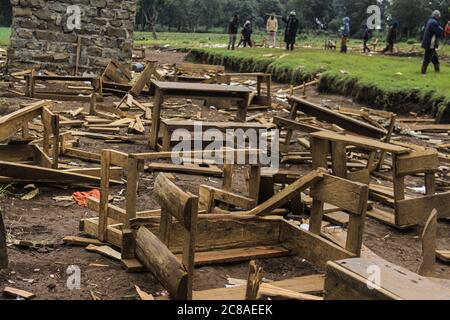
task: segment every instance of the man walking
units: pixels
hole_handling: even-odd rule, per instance
[[[275,15],[275,13],[273,13],[269,18],[267,22],[266,28],[268,33],[269,43],[269,47],[274,48],[276,47],[276,37],[278,30],[279,24],[278,26],[278,21]]]
[[[238,15],[235,15],[229,23],[228,30],[229,37],[228,50],[235,50],[235,45],[236,43],[239,26],[239,19]]]
[[[296,16],[296,12],[292,11],[289,16],[288,18],[283,17],[283,21],[286,23],[285,34],[286,49],[292,51],[294,50],[294,48],[299,27],[299,21]]]
[[[387,44],[386,48],[382,51],[383,54],[388,52],[393,53],[394,49],[394,46],[397,39],[398,33],[399,24],[396,20],[389,29],[388,35],[387,38]]]
[[[246,21],[243,28],[241,32],[242,36],[241,42],[240,42],[238,46],[243,42],[244,47],[247,47],[247,44],[249,47],[253,47],[253,42],[251,38],[253,33],[253,30],[252,25],[250,20]]]
[[[443,28],[440,26],[438,21],[441,17],[441,12],[437,10],[432,13],[432,17],[428,21],[425,28],[422,44],[422,47],[425,51],[423,63],[422,68],[422,73],[424,76],[427,72],[428,64],[433,63],[436,72],[440,72],[440,64],[438,55],[437,50],[439,47],[439,40],[443,32]]]

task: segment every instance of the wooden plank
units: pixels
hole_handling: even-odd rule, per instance
[[[342,142],[347,144],[347,145],[365,148],[366,149],[376,151],[383,151],[396,154],[407,154],[411,152],[411,150],[407,148],[400,146],[395,145],[381,142],[377,140],[351,135],[345,135],[327,131],[323,131],[310,134],[312,137],[336,142]]]
[[[280,257],[292,255],[292,253],[287,249],[281,246],[261,246],[257,247],[252,247],[221,250],[202,252],[197,252],[195,256],[195,266],[205,266],[217,264],[221,264],[238,262],[247,261],[255,259],[262,259]],[[176,255],[176,256],[180,262],[181,255]]]
[[[73,236],[68,236],[63,238],[63,243],[67,245],[78,246],[88,246],[90,245],[103,246],[106,244],[96,239]]]
[[[397,201],[396,208],[397,225],[401,226],[404,225],[415,225],[423,223],[428,219],[428,213],[431,207],[432,208],[437,210],[439,219],[446,219],[450,218],[450,192],[440,194],[422,197],[414,199]]]
[[[288,300],[311,301],[321,301],[324,299],[321,297],[300,293],[292,291],[277,287],[267,283],[262,283],[260,287],[259,294],[264,297],[279,298]]]
[[[156,71],[156,63],[154,62],[148,62],[144,70],[141,74],[139,78],[133,86],[131,90],[130,91],[133,96],[137,96],[141,93],[145,86],[146,85],[150,86],[151,84],[151,78],[152,74]]]
[[[328,300],[450,300],[450,290],[442,285],[438,284],[427,278],[418,275],[404,268],[395,265],[386,261],[382,261],[373,259],[350,259],[342,261],[329,262],[327,266],[327,274],[325,284],[325,299]],[[380,271],[379,277],[375,278],[380,281],[377,286],[376,283],[368,281],[370,276],[376,271]],[[368,282],[372,284],[372,286],[368,286]]]
[[[39,167],[30,165],[20,164],[0,161],[0,169],[2,173],[2,176],[19,179],[25,179],[29,181],[33,181],[43,183],[68,184],[81,184],[86,183],[88,184],[99,185],[101,179],[99,178],[73,173],[60,171],[52,169]],[[115,181],[111,182],[122,184],[121,182]]]
[[[446,263],[449,263],[450,261],[450,250],[436,250],[436,255],[438,259]]]
[[[354,254],[344,249],[330,241],[320,236],[304,230],[292,222],[282,221],[281,224],[281,230],[280,239],[285,246],[293,252],[321,269],[325,268],[328,261],[333,261],[357,257]]]
[[[205,210],[210,213],[215,201],[219,201],[226,204],[235,206],[244,210],[251,210],[256,204],[256,200],[234,194],[233,193],[209,186],[201,185],[199,188],[200,192],[199,207],[200,210]]]
[[[152,163],[145,167],[146,171],[157,172],[173,172],[187,174],[212,176],[221,177],[223,176],[223,172],[219,167],[211,165],[202,166],[194,164],[185,164],[181,165],[164,163]]]
[[[294,183],[290,185],[286,188],[267,201],[261,204],[254,209],[248,212],[249,215],[261,216],[270,213],[292,199],[311,186],[323,179],[325,171],[320,169],[315,171],[314,171],[301,178]]]
[[[320,120],[335,124],[349,131],[366,136],[377,138],[380,138],[387,134],[387,131],[373,126],[361,121],[352,118],[338,113],[328,108],[324,107],[314,104],[307,100],[296,97],[291,97],[293,103],[298,105],[298,110],[307,114],[315,117]]]
[[[3,294],[7,296],[14,297],[18,297],[22,298],[26,300],[30,300],[36,297],[36,295],[30,292],[23,290],[10,287],[5,287],[3,290]]]
[[[324,275],[312,275],[314,276],[309,276],[293,278],[290,279],[272,282],[271,284],[277,287],[301,293],[319,294],[323,291],[324,283]],[[239,300],[244,300],[246,290],[245,286],[237,286],[239,287],[221,288],[194,292],[194,300],[218,300],[222,301]]]
[[[273,123],[283,128],[294,130],[301,132],[308,133],[312,133],[322,131],[326,131],[328,130],[322,128],[313,126],[306,123],[296,121],[275,116],[273,119]]]
[[[353,182],[337,177],[329,175],[324,175],[322,180],[317,182],[313,187],[312,185],[310,196],[314,199],[324,202],[359,215],[361,214],[361,202],[364,201],[367,205],[367,199],[362,199],[360,198],[365,192],[366,188],[368,194],[368,187],[364,184]],[[359,199],[361,199],[360,201],[355,201]]]
[[[188,95],[193,92],[206,93],[213,93],[217,94],[224,93],[244,93],[248,94],[252,93],[252,90],[244,86],[233,86],[227,85],[207,84],[191,83],[173,82],[164,82],[152,80],[152,87],[160,88],[165,91],[171,96],[171,91],[177,91],[184,92]]]
[[[94,252],[102,255],[109,258],[120,261],[121,260],[121,256],[120,252],[117,251],[108,246],[100,246],[92,245],[92,244],[87,247],[86,248],[87,251]]]
[[[414,151],[409,154],[396,157],[395,172],[397,177],[422,173],[437,172],[440,165],[438,154],[436,150],[425,150],[423,151]]]

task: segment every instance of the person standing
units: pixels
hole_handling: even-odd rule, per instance
[[[342,37],[341,40],[341,53],[347,53],[348,49],[348,39],[350,35],[350,18],[346,17],[344,18],[343,19]]]
[[[388,52],[393,53],[394,51],[394,46],[397,39],[398,33],[399,24],[396,20],[391,26],[389,29],[387,39],[387,44],[386,48],[382,51],[383,54]]]
[[[369,47],[368,46],[368,42],[370,39],[371,34],[370,30],[367,25],[364,25],[363,29],[364,31],[363,37],[364,53],[370,53],[371,51]]]
[[[228,27],[229,41],[228,46],[228,50],[235,50],[235,45],[236,43],[239,26],[239,19],[238,15],[234,15],[234,16],[230,22],[229,23]]]
[[[445,34],[446,44],[450,44],[450,22],[449,20],[445,28]]]
[[[440,72],[440,64],[438,55],[437,50],[439,47],[439,40],[443,32],[443,28],[440,26],[438,21],[441,17],[440,11],[436,10],[432,13],[432,17],[428,21],[425,28],[422,44],[422,47],[425,51],[424,58],[422,66],[422,73],[424,76],[427,72],[428,64],[433,63],[436,72]]]
[[[296,16],[296,12],[292,11],[289,16],[288,18],[283,17],[283,20],[286,24],[285,33],[285,37],[286,49],[292,51],[294,50],[295,42],[296,44],[296,39],[299,28],[299,21]]]
[[[279,26],[278,21],[275,15],[275,13],[273,13],[269,18],[267,21],[266,29],[267,29],[269,41],[269,47],[274,48],[276,47],[276,38]]]
[[[252,39],[251,38],[253,31],[251,22],[248,19],[245,23],[241,33],[242,33],[242,39],[244,47],[247,47],[247,44],[249,47],[253,47]]]

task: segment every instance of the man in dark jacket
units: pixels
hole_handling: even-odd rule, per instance
[[[394,46],[397,39],[398,33],[399,23],[395,21],[389,29],[388,35],[387,38],[387,44],[386,48],[381,52],[384,53],[388,52],[393,53],[394,49]]]
[[[231,21],[229,22],[228,29],[229,39],[228,50],[234,50],[235,48],[239,26],[239,19],[238,15],[235,15]]]
[[[371,52],[370,48],[368,46],[368,42],[370,38],[371,34],[371,32],[367,25],[364,25],[363,28],[363,37],[364,53],[368,52],[369,53]]]
[[[283,21],[286,23],[285,34],[286,49],[289,51],[289,50],[293,51],[294,50],[294,46],[296,42],[296,38],[298,33],[299,27],[299,21],[296,16],[296,12],[292,11],[289,16],[288,18],[283,17]]]
[[[253,34],[253,30],[252,26],[251,21],[246,21],[243,28],[241,32],[241,39],[237,47],[239,48],[242,43],[244,46],[245,47],[250,46],[248,47],[253,47],[253,42],[251,38],[252,34]]]
[[[441,13],[437,10],[433,12],[432,17],[428,21],[425,28],[422,44],[422,48],[425,50],[424,59],[422,67],[422,74],[426,74],[429,63],[433,63],[436,72],[440,72],[440,65],[439,58],[437,52],[438,47],[439,49],[439,40],[442,35],[443,29],[439,24],[438,20],[441,18]]]

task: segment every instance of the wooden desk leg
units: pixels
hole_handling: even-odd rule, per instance
[[[109,208],[109,186],[110,172],[111,156],[111,152],[107,150],[103,150],[101,157],[101,186],[100,207],[99,214],[98,235],[98,239],[103,242],[107,241],[108,214]]]
[[[161,117],[161,110],[164,99],[163,92],[158,88],[156,88],[155,93],[154,104],[152,116],[152,125],[150,135],[150,139],[149,144],[152,149],[157,150],[157,147],[159,132]]]
[[[249,180],[249,198],[254,199],[258,202],[259,196],[261,178],[261,167],[258,165],[252,165],[250,169]]]
[[[322,228],[322,224],[324,212],[324,203],[321,201],[314,199],[313,200],[313,201],[311,209],[310,224],[309,231],[314,234],[320,236]]]
[[[337,176],[346,179],[347,177],[347,161],[346,148],[346,144],[341,142],[333,142],[331,143],[332,147],[332,163],[333,173]]]
[[[139,171],[139,167],[140,165],[138,160],[130,156],[128,159],[128,170],[127,183],[126,214],[126,221],[124,225],[126,230],[130,228],[130,220],[136,218],[137,214],[137,207],[136,202],[138,189]]]
[[[258,76],[257,79],[257,95],[260,96],[261,96],[261,91],[262,81],[263,81],[261,76]]]
[[[163,124],[161,124],[162,138],[162,146],[161,151],[171,151],[171,135],[167,127]],[[159,144],[158,147],[159,149]]]
[[[311,141],[312,161],[313,169],[324,168],[324,169],[328,169],[328,156],[330,149],[329,145],[329,141],[317,138],[312,138]]]
[[[434,195],[436,192],[435,174],[434,172],[432,173],[426,173],[425,175],[425,179],[426,195]]]
[[[250,94],[245,94],[244,100],[243,101],[239,101],[238,105],[238,109],[236,119],[240,122],[246,122],[246,119],[249,105],[250,101]]]
[[[272,87],[272,78],[270,75],[266,77],[267,94],[267,98],[269,103],[269,106],[271,106],[272,98],[271,85]]]

